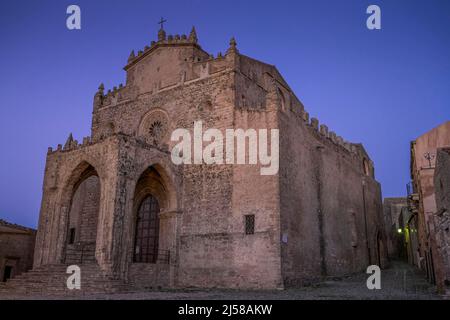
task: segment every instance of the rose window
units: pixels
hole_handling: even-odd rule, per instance
[[[164,135],[164,127],[161,121],[157,120],[152,123],[149,128],[149,132],[150,136],[158,140]]]

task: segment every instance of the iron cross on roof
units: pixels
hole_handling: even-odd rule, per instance
[[[168,21],[166,20],[162,17],[161,16],[161,20],[157,23],[161,25],[161,29],[163,29],[163,24]]]

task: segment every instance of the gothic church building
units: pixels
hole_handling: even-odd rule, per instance
[[[362,271],[370,264],[384,265],[386,259],[380,185],[375,179],[373,163],[361,144],[348,142],[308,115],[300,101],[275,67],[241,54],[233,38],[226,52],[213,57],[199,45],[195,28],[187,35],[167,35],[161,27],[157,39],[140,51],[131,53],[125,67],[127,83],[106,91],[102,84],[93,98],[92,133],[78,142],[70,135],[65,144],[48,150],[34,261],[35,274],[50,270],[65,273],[66,266],[76,264],[90,276],[84,281],[103,281],[135,288],[183,288],[187,287],[254,288],[270,289],[304,285],[331,276],[339,276]],[[205,128],[279,129],[279,172],[274,175],[260,175],[260,165],[174,164],[171,159],[171,134],[177,127],[192,130],[194,122],[201,120]]]

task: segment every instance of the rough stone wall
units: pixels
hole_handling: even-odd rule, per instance
[[[438,290],[442,291],[444,284],[444,257],[437,253],[439,252],[436,236],[437,232],[436,228],[437,222],[435,215],[437,211],[435,195],[435,184],[434,177],[436,154],[438,148],[446,147],[450,147],[450,121],[446,122],[417,138],[412,144],[411,176],[418,194],[418,202],[417,206],[418,212],[418,235],[420,255],[422,259],[420,266],[426,270],[428,279],[437,283]],[[423,156],[427,153],[435,157],[431,161],[431,167],[429,161]]]
[[[437,212],[440,213],[440,211],[450,211],[450,148],[441,148],[437,150],[436,162],[436,166],[434,176],[434,183],[436,195],[435,199],[436,199]]]
[[[255,288],[266,288],[283,287],[281,276],[280,241],[280,202],[278,174],[272,175],[260,175],[261,165],[234,165],[232,185],[233,191],[232,199],[233,211],[229,230],[236,238],[236,246],[233,250],[234,262],[241,277],[238,282],[244,286]],[[235,111],[235,127],[245,129],[267,129],[278,128],[276,117],[276,111],[265,110],[263,111]],[[245,215],[255,215],[255,233],[251,235],[245,235]]]
[[[182,77],[187,81],[199,76],[198,71],[194,67],[194,63],[209,59],[209,55],[196,46],[191,46],[176,46],[160,47],[150,54],[144,57],[137,63],[127,68],[127,86],[135,86],[139,93],[150,93],[155,92],[163,88],[175,85],[179,83]]]
[[[3,281],[5,266],[9,266],[12,267],[12,277],[16,276],[31,269],[33,262],[33,255],[35,243],[36,231],[28,228],[25,231],[23,228],[17,229],[9,224],[6,227],[0,224],[0,281]]]
[[[384,234],[384,225],[381,215],[381,199],[380,186],[372,177],[364,175],[362,168],[362,159],[342,147],[320,137],[316,129],[292,114],[281,114],[281,148],[284,152],[280,160],[282,234],[287,238],[287,243],[283,243],[283,275],[287,285],[308,282],[324,276],[337,276],[360,271],[369,264],[367,242],[371,250],[371,262],[379,264],[376,260],[376,234],[378,230]]]
[[[236,81],[236,108],[245,110],[243,118],[255,117],[261,109],[266,113],[272,108],[276,111],[275,126],[280,129],[280,160],[279,185],[274,183],[272,189],[277,192],[281,216],[281,229],[278,230],[276,219],[271,221],[272,229],[279,233],[279,240],[274,239],[273,248],[281,246],[282,272],[285,286],[304,284],[325,276],[341,275],[362,270],[370,263],[386,266],[387,258],[386,237],[381,204],[381,192],[379,184],[375,181],[373,165],[361,145],[352,145],[328,130],[326,126],[320,126],[316,119],[310,119],[301,103],[295,96],[273,66],[267,65],[244,56],[239,56],[239,74]],[[260,194],[259,186],[255,194]],[[259,182],[252,185],[260,186]]]
[[[188,185],[188,175],[184,176],[185,190],[184,194],[201,191],[198,196],[205,200],[210,197],[207,193],[219,194],[207,212],[199,215],[199,208],[190,208],[191,202],[197,206],[196,197],[183,201],[184,207],[183,232],[180,249],[186,257],[182,264],[179,278],[185,286],[195,285],[221,287],[264,288],[282,287],[279,236],[279,202],[278,175],[261,176],[259,165],[234,165],[225,167],[226,178],[222,181],[215,176],[206,177],[199,185]],[[274,68],[255,64],[244,73],[242,71],[248,60],[234,53],[228,52],[226,58],[234,68],[233,89],[229,94],[232,104],[222,118],[230,120],[217,128],[224,129],[265,129],[278,128],[276,109],[269,107],[273,104],[266,94],[264,72]],[[245,235],[245,215],[255,215],[255,234]],[[200,166],[202,172],[219,169],[214,166]],[[190,231],[188,228],[192,214],[198,216]],[[216,230],[215,234],[204,234],[212,228]],[[217,219],[212,223],[210,216],[212,212]],[[198,169],[192,167],[193,173],[198,174]],[[188,250],[192,246],[196,246],[195,250]]]
[[[439,253],[442,258],[443,266],[443,273],[445,277],[444,282],[448,285],[450,285],[450,211],[450,148],[438,149],[436,159],[436,166],[434,178],[437,211],[436,216],[436,240]]]
[[[362,270],[370,263],[386,265],[386,252],[384,223],[382,215],[380,186],[373,178],[373,165],[361,145],[348,143],[331,131],[324,125],[319,126],[318,119],[309,119],[309,115],[295,96],[285,85],[278,83],[278,102],[280,106],[279,120],[280,134],[280,187],[282,254],[283,277],[286,285],[304,284],[325,276],[341,275]]]
[[[201,166],[200,173],[198,167],[185,167],[184,184],[185,182],[184,215],[180,250],[185,258],[181,263],[180,279],[185,286],[197,285],[209,287],[264,288],[282,287],[279,245],[279,199],[277,175],[269,176],[261,176],[259,165],[226,165],[222,170],[224,175],[210,174],[222,166]],[[267,109],[266,93],[260,88],[259,96],[253,91],[253,99],[246,100],[249,104],[237,102],[244,94],[248,94],[250,85],[237,69],[234,84],[235,92],[230,92],[237,100],[228,111],[233,118],[227,123],[218,127],[222,129],[231,128],[238,129],[266,129],[277,128],[276,113]],[[250,235],[245,234],[245,215],[255,215],[255,233]],[[208,197],[213,200],[204,212],[200,203],[194,200],[199,197],[208,204]],[[203,178],[194,185],[188,185],[191,181],[191,174],[198,175],[202,173]],[[259,100],[262,104],[255,106],[249,102]],[[185,173],[189,169],[189,176]]]
[[[100,183],[97,176],[91,176],[82,182],[78,187],[73,197],[72,206],[69,213],[69,228],[75,228],[75,242],[95,242],[97,230],[100,192]]]
[[[423,236],[426,236],[427,224],[432,224],[432,220],[431,216],[436,210],[436,204],[434,188],[434,159],[432,159],[431,166],[427,159],[423,155],[428,152],[432,155],[436,156],[437,147],[450,147],[450,120],[417,138],[413,146],[414,160],[413,167],[411,168],[412,176],[418,187],[418,191],[420,195],[420,203],[423,208],[422,209],[420,215],[423,216]],[[421,243],[424,244],[426,240],[422,239]]]
[[[368,264],[374,264],[384,268],[388,266],[388,258],[387,237],[385,231],[385,226],[382,203],[382,197],[380,184],[373,178],[373,167],[371,171],[372,176],[365,176],[363,180],[364,185],[363,210],[359,219],[363,219],[365,211],[365,218],[367,225],[367,237],[363,240],[367,240],[368,245],[370,252],[370,257]],[[355,195],[352,200],[357,203],[358,199]],[[361,268],[362,269],[368,266],[367,264]]]
[[[169,265],[157,263],[153,264],[141,263],[135,263],[130,265],[130,268],[128,272],[128,281],[132,284],[134,288],[144,290],[154,289],[159,288],[166,288],[170,286],[170,278]]]

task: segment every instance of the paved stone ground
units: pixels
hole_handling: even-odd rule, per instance
[[[152,300],[157,299],[173,299],[208,300],[212,299],[249,300],[267,299],[268,300],[299,300],[312,299],[316,300],[331,299],[400,299],[412,299],[416,300],[431,299],[435,300],[440,299],[446,299],[450,298],[449,296],[441,296],[436,294],[436,288],[428,283],[419,271],[406,263],[396,261],[391,263],[390,268],[381,271],[381,290],[367,290],[366,281],[369,275],[363,273],[339,279],[330,280],[307,287],[283,290],[258,291],[224,290],[164,290],[143,292],[85,296],[83,299],[139,299],[148,299]],[[8,298],[31,299],[51,299],[56,297],[29,297],[10,297]]]

